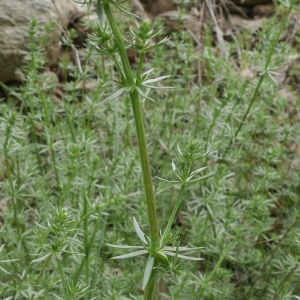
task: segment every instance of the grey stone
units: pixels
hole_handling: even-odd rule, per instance
[[[44,26],[53,21],[57,24],[49,36],[50,42],[45,49],[45,54],[48,66],[56,62],[59,56],[61,47],[60,40],[63,28],[67,28],[70,21],[76,15],[85,13],[80,5],[75,3],[71,0],[60,0],[56,1],[46,0],[1,0],[0,5],[0,81],[4,82],[15,81],[20,81],[22,77],[19,70],[23,63],[22,55],[22,51],[26,49],[26,45],[28,42],[28,36],[30,21],[35,18],[37,21],[37,32],[41,34],[44,30]]]
[[[263,4],[268,4],[274,2],[271,0],[230,0],[233,2],[237,5],[242,6],[253,6]]]

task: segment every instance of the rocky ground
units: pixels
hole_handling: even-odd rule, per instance
[[[61,40],[69,28],[74,28],[78,37],[74,41],[74,45],[80,49],[85,41],[86,35],[89,30],[88,21],[97,19],[94,13],[87,15],[81,6],[70,0],[51,1],[47,0],[24,1],[18,0],[12,0],[8,3],[7,1],[0,3],[0,43],[2,46],[0,49],[0,66],[1,70],[0,81],[5,83],[15,81],[22,81],[22,74],[19,69],[23,62],[23,56],[21,51],[25,50],[25,46],[29,41],[28,31],[30,22],[33,18],[37,19],[39,33],[43,33],[46,24],[48,27],[47,37],[52,41],[46,47],[46,58],[47,62],[45,68],[52,68],[65,53],[63,53]],[[182,16],[178,6],[171,0],[141,1],[135,0],[131,2],[132,11],[139,16],[147,16],[152,19],[162,18],[165,23],[165,29],[168,31],[173,31],[178,29],[178,19],[181,17],[183,21],[183,26],[188,30],[192,31],[196,38],[200,27],[208,23],[208,17],[212,20],[216,29],[221,32],[217,35],[219,40],[225,39],[243,29],[258,30],[261,22],[261,18],[271,16],[275,11],[275,7],[271,0],[263,0],[241,1],[243,0],[226,1],[222,0],[216,1],[207,0],[201,1],[196,5],[187,5],[183,8],[188,12]],[[50,30],[51,25],[54,21],[57,25]]]
[[[98,18],[92,8],[89,14],[79,5],[70,0],[51,1],[47,0],[38,0],[30,1],[12,0],[0,3],[0,42],[1,46],[0,51],[0,82],[10,85],[22,84],[24,77],[20,67],[25,64],[24,51],[30,40],[29,33],[29,25],[32,18],[37,18],[37,31],[49,41],[45,46],[46,63],[41,71],[51,75],[58,81],[63,81],[66,77],[70,78],[61,67],[61,61],[66,59],[80,65],[80,53],[83,49],[87,34],[91,31],[90,24]],[[131,5],[131,11],[138,16],[147,17],[153,20],[162,19],[164,23],[164,29],[169,33],[183,28],[191,35],[200,51],[203,33],[206,26],[212,26],[214,34],[214,44],[220,46],[222,56],[227,54],[225,41],[233,40],[243,29],[254,35],[260,29],[263,19],[271,17],[275,12],[275,6],[271,0],[202,0],[195,4],[181,5],[175,4],[173,0],[141,0],[132,0]],[[291,25],[284,38],[292,40],[294,36],[300,28],[299,15],[291,15]],[[68,31],[71,27],[75,32],[76,39],[68,36]],[[300,74],[293,74],[293,82],[300,82]],[[7,97],[7,92],[3,86],[0,90],[0,96]],[[245,70],[242,76],[255,76],[250,70]],[[291,62],[300,61],[299,54],[291,58]],[[64,47],[62,41],[70,40],[70,47]],[[292,81],[288,78],[281,78],[281,83]],[[135,53],[130,53],[131,59],[133,62]],[[288,74],[288,65],[283,74]]]

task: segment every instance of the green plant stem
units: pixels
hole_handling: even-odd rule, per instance
[[[182,185],[180,191],[179,195],[173,208],[172,213],[169,219],[165,230],[162,237],[162,241],[164,244],[164,242],[167,238],[170,232],[171,228],[172,225],[177,213],[179,206],[181,202],[182,197],[185,190],[185,185]]]
[[[260,275],[255,279],[247,293],[246,296],[247,300],[249,298],[254,287],[257,282],[262,276],[266,270],[268,265],[269,265],[270,261],[274,258],[275,254],[279,248],[281,244],[293,227],[300,221],[300,217],[298,217],[291,225],[279,241],[279,242],[271,254],[269,258],[265,264],[263,266]]]
[[[47,102],[45,98],[45,95],[41,87],[41,85],[39,81],[39,74],[38,76],[35,60],[35,53],[31,48],[30,51],[32,68],[34,71],[34,77],[37,87],[38,92],[40,96],[41,100],[44,110],[46,123],[48,127],[48,129],[50,132],[50,117],[48,109]],[[59,175],[57,167],[55,153],[54,154],[53,144],[54,146],[52,135],[49,133],[49,137],[48,138],[49,142],[50,154],[54,170],[55,177],[56,179],[57,189],[59,190],[60,188],[60,184]],[[34,44],[34,35],[30,35],[30,44]],[[62,197],[58,196],[58,205],[61,205],[61,198]],[[38,160],[39,164],[41,164],[41,160]],[[31,130],[35,130],[34,126]],[[33,111],[31,111],[32,115]],[[33,118],[32,121],[33,123]]]
[[[213,218],[210,211],[207,207],[206,205],[205,208],[205,209],[207,213],[209,220],[211,224],[214,238],[215,238],[217,237],[216,232],[215,226],[214,223]]]
[[[278,299],[278,296],[285,284],[289,279],[294,272],[298,267],[299,262],[298,261],[295,265],[290,271],[284,278],[279,285],[274,294],[274,296],[272,300],[274,300]]]
[[[181,186],[179,195],[176,201],[174,206],[170,217],[167,224],[166,228],[164,232],[161,240],[163,245],[167,239],[171,229],[171,227],[176,216],[179,206],[181,202],[182,197],[186,187],[186,184],[183,183]],[[185,173],[188,174],[190,170],[191,165],[191,161],[188,161],[186,166],[185,169]]]
[[[43,106],[45,114],[46,123],[49,131],[48,141],[49,145],[50,153],[51,158],[53,167],[58,191],[60,190],[60,181],[59,174],[57,166],[55,153],[54,150],[54,144],[52,134],[52,130],[50,121],[50,117],[47,104],[45,97],[43,93],[40,89],[40,85],[38,85],[39,89],[39,93],[40,93]],[[61,197],[59,192],[58,194],[58,204],[60,207],[61,203]]]
[[[52,256],[52,254],[48,256],[44,262],[40,271],[38,278],[36,282],[36,285],[38,285],[40,280],[42,277],[42,275]]]
[[[65,99],[63,99],[63,103],[64,109],[66,116],[66,121],[70,131],[72,139],[72,141],[75,145],[77,142],[77,140],[74,127],[72,120],[72,118],[70,116],[70,112],[67,104]]]
[[[252,106],[258,95],[261,84],[262,84],[273,54],[276,46],[278,43],[281,34],[286,24],[288,17],[290,14],[292,9],[292,5],[291,5],[288,10],[288,11],[285,16],[283,21],[281,23],[279,30],[278,30],[276,35],[272,42],[271,47],[268,53],[268,54],[264,68],[264,73],[261,75],[258,83],[255,90],[249,105],[235,133],[231,139],[226,149],[222,158],[224,159],[226,156],[235,139],[236,139],[240,131],[243,126],[248,115],[252,107]]]
[[[32,95],[28,95],[28,99],[30,114],[30,119],[29,117],[31,128],[31,136],[36,146],[37,144],[38,146],[38,140],[37,136],[34,122],[35,118],[35,113],[34,111]],[[35,53],[30,48],[31,58],[30,69],[33,70],[34,78],[35,82],[38,82],[38,78],[36,62]],[[35,155],[36,155],[40,173],[41,173],[42,176],[44,173],[42,166],[42,161],[37,147],[35,147]],[[30,45],[34,45],[34,37],[31,33],[30,38]]]
[[[89,279],[89,259],[90,261],[89,254],[90,254],[89,247],[89,243],[88,239],[89,235],[89,231],[88,224],[89,218],[85,218],[83,222],[84,238],[84,250],[85,254],[84,258],[85,264],[85,279],[87,283]],[[88,201],[87,196],[85,191],[84,190],[83,200],[84,198],[83,207],[83,214],[86,215],[87,215],[88,211]]]
[[[132,109],[134,117],[141,165],[142,170],[146,201],[148,218],[150,239],[152,243],[159,241],[159,232],[156,211],[150,166],[145,136],[142,111],[138,93],[134,87],[135,83],[134,77],[131,68],[122,37],[116,24],[113,16],[110,10],[109,3],[102,3],[106,16],[114,36],[121,60],[123,69],[121,75],[124,74],[125,78],[123,84],[132,89],[129,93],[131,101]],[[154,269],[152,270],[148,284],[147,283],[144,299],[149,300],[153,299],[155,292],[155,280],[156,278]]]
[[[127,87],[128,86],[133,87],[134,85],[134,79],[129,61],[125,47],[123,41],[123,39],[120,33],[113,16],[110,9],[109,3],[103,3],[103,8],[105,12],[107,19],[109,23],[114,36],[119,53],[123,68],[124,74],[126,78]]]
[[[98,246],[96,247],[95,256],[97,257],[101,257],[101,252],[104,241],[104,236],[105,238],[107,224],[108,216],[106,215],[102,223],[103,225],[101,231],[100,238],[98,242]],[[96,284],[96,278],[98,278],[98,276],[99,272],[97,271],[101,268],[99,267],[100,263],[98,259],[97,261],[92,274],[92,278],[90,282],[91,282],[91,287],[92,291],[90,295],[90,299],[92,298]],[[100,227],[100,221],[99,219],[96,225],[96,226]],[[103,264],[103,261],[101,261],[101,264]],[[100,282],[102,281],[100,277]],[[103,275],[104,274],[100,275],[103,276]]]
[[[235,241],[233,240],[227,248],[223,253],[219,260],[215,266],[213,270],[205,280],[205,282],[210,282],[216,272],[223,261],[230,250]],[[201,299],[202,295],[204,291],[204,289],[201,289],[201,290],[200,294],[199,294],[197,299]]]
[[[119,134],[120,134],[119,130],[119,126],[118,109],[119,111],[118,99],[114,99],[113,101],[114,109],[114,125],[115,133],[114,150],[114,158],[116,158],[119,154]],[[117,61],[116,59],[113,61]],[[113,83],[113,87],[114,89],[114,85]],[[113,73],[113,69],[112,72]],[[113,74],[111,75],[113,76]]]
[[[155,293],[156,279],[157,271],[153,268],[157,267],[158,263],[158,261],[159,260],[155,259],[152,271],[150,277],[149,281],[146,287],[144,297],[145,300],[150,300],[154,299]]]
[[[31,137],[35,145],[38,145],[38,141],[34,123],[34,117],[35,115],[32,102],[32,97],[31,94],[28,98],[30,113],[29,121],[31,126],[30,131]],[[34,147],[34,149],[38,164],[41,176],[43,176],[44,171],[43,170],[42,164],[42,160],[37,147]]]
[[[135,84],[133,75],[126,51],[123,41],[122,37],[116,24],[108,3],[102,3],[107,19],[113,32],[118,49],[122,64],[127,86],[133,88],[129,93],[134,117],[136,130],[141,164],[143,177],[147,208],[149,224],[150,238],[152,242],[159,239],[159,232],[154,199],[154,195],[151,174],[149,161],[146,142],[144,128],[141,106],[139,99],[138,92],[134,88],[134,84]]]
[[[139,58],[139,62],[137,72],[137,79],[140,79],[143,67],[144,57],[145,59],[145,53],[143,52],[141,52]]]
[[[266,76],[262,75],[261,76],[255,90],[252,98],[244,115],[242,120],[239,125],[239,126],[234,135],[230,140],[230,141],[227,147],[223,156],[223,158],[225,158],[228,152],[234,141],[237,137],[241,129],[244,124],[247,117],[254,102],[257,96],[261,85],[265,77]],[[266,67],[268,66],[267,64]]]
[[[159,232],[157,220],[152,181],[147,149],[144,130],[143,119],[140,102],[139,100],[137,91],[132,91],[130,95],[132,107],[136,128],[141,164],[143,174],[143,178],[146,198],[147,207],[149,223],[150,231],[150,237],[151,241],[158,240],[159,238]]]
[[[67,294],[69,291],[68,284],[64,273],[63,271],[62,264],[60,259],[57,259],[58,268],[62,282],[63,283],[64,291]]]
[[[10,123],[8,127],[7,125],[6,132],[6,136],[3,147],[3,152],[5,160],[6,166],[6,170],[9,184],[11,192],[12,204],[13,207],[14,221],[16,225],[18,235],[21,242],[23,246],[27,256],[28,257],[29,252],[23,236],[23,233],[27,230],[24,228],[23,230],[19,221],[18,214],[18,202],[14,185],[11,170],[9,163],[8,147],[8,143],[11,136],[11,129],[13,125],[13,121],[10,120]]]

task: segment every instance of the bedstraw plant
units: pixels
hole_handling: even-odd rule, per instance
[[[144,192],[147,210],[149,231],[149,236],[141,230],[137,220],[133,217],[133,225],[142,245],[136,246],[106,244],[112,247],[122,249],[133,249],[138,250],[131,253],[114,257],[114,259],[129,258],[148,253],[148,257],[144,273],[142,287],[145,291],[145,299],[150,300],[154,298],[157,276],[160,271],[166,272],[172,270],[177,276],[180,272],[181,263],[180,259],[199,260],[202,259],[178,254],[184,251],[197,250],[198,248],[179,247],[179,236],[171,232],[171,226],[174,221],[184,192],[187,185],[192,184],[213,176],[216,171],[200,177],[196,176],[208,167],[200,168],[191,172],[192,163],[207,156],[208,152],[204,153],[204,144],[197,140],[190,140],[185,146],[183,152],[178,145],[178,156],[185,162],[182,170],[177,168],[174,162],[172,162],[172,169],[178,180],[172,182],[180,191],[167,225],[163,231],[159,229],[148,153],[140,98],[155,101],[146,94],[145,89],[169,89],[169,87],[163,87],[152,84],[158,84],[169,76],[152,77],[153,68],[143,72],[143,66],[145,55],[148,51],[153,50],[167,42],[167,37],[155,44],[150,44],[162,30],[156,23],[152,24],[148,19],[143,19],[133,28],[129,28],[133,38],[128,41],[123,38],[119,30],[111,10],[112,4],[123,12],[130,14],[122,5],[123,1],[114,1],[98,0],[96,4],[99,21],[93,28],[93,32],[90,36],[90,40],[99,54],[107,54],[112,57],[120,79],[116,82],[120,87],[102,101],[94,105],[102,105],[110,100],[115,100],[125,93],[129,95],[134,118],[137,139],[144,186]],[[130,46],[138,52],[138,65],[136,70],[132,70],[126,50]],[[86,2],[77,2],[83,4]],[[92,1],[87,4],[91,5]]]
[[[168,39],[159,24],[139,19],[127,12],[122,1],[81,1],[93,11],[97,10],[98,20],[83,49],[73,46],[76,30],[63,28],[62,47],[64,54],[50,70],[45,70],[45,45],[52,42],[51,33],[57,24],[51,22],[42,33],[33,19],[28,30],[26,48],[23,52],[22,83],[10,85],[1,83],[0,120],[0,298],[6,300],[73,299],[136,300],[158,298],[166,300],[218,300],[297,299],[300,295],[299,245],[295,241],[298,237],[300,221],[299,197],[300,193],[299,176],[300,113],[298,61],[299,43],[297,24],[296,1],[283,0],[277,3],[277,15],[267,20],[262,20],[259,31],[244,30],[221,45],[224,49],[213,43],[215,36],[213,20],[198,20],[204,26],[199,33],[186,30],[184,10],[179,13],[180,30],[172,33]],[[212,1],[196,1],[200,19]],[[136,60],[129,63],[127,53],[133,47],[136,53]],[[211,6],[211,13],[218,14],[219,10]]]

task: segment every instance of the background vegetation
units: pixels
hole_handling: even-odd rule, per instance
[[[153,176],[174,180],[170,161],[176,161],[177,143],[184,144],[191,137],[205,141],[211,152],[202,163],[220,171],[213,178],[190,187],[185,193],[173,230],[179,232],[182,246],[204,247],[199,255],[204,259],[200,262],[186,261],[178,281],[171,273],[159,281],[160,299],[292,299],[294,295],[300,295],[299,247],[296,241],[300,218],[299,152],[300,126],[298,65],[289,63],[299,52],[300,35],[298,31],[292,40],[285,39],[283,34],[276,40],[281,25],[287,33],[292,24],[284,21],[288,9],[278,5],[278,13],[271,19],[263,22],[262,28],[254,34],[247,31],[227,42],[228,56],[222,56],[210,26],[205,29],[202,48],[198,50],[191,35],[183,29],[173,33],[166,45],[155,50],[146,60],[145,70],[154,68],[155,76],[173,75],[163,83],[175,89],[150,91],[149,95],[155,102],[144,99],[142,104]],[[131,217],[136,217],[143,231],[147,231],[147,217],[132,114],[127,96],[93,107],[118,87],[113,80],[117,75],[112,62],[108,57],[96,55],[92,46],[88,42],[82,58],[82,70],[75,64],[62,60],[60,67],[66,74],[64,81],[59,84],[50,76],[39,74],[44,63],[42,45],[46,40],[36,34],[34,20],[29,31],[31,41],[26,52],[25,84],[17,88],[3,86],[10,96],[0,102],[0,189],[1,199],[0,296],[6,299],[143,299],[141,284],[146,258],[140,257],[124,260],[109,260],[121,251],[109,247],[104,243],[133,245],[138,244]],[[164,228],[171,213],[178,191],[169,184],[154,178],[154,186],[160,227]],[[59,87],[62,92],[60,102],[52,100]],[[263,69],[274,45],[268,71]],[[255,99],[254,94],[262,76],[264,76]],[[119,18],[125,37],[129,33]],[[245,120],[245,113],[253,99],[253,103]],[[286,80],[278,81],[278,71]],[[66,41],[65,48],[70,47],[70,41]],[[246,69],[252,76],[245,76]],[[63,289],[67,285],[71,288],[67,291]]]

